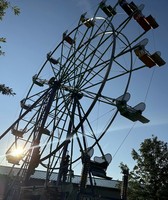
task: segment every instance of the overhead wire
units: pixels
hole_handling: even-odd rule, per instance
[[[135,122],[126,135],[119,146],[116,151],[113,155],[113,160],[114,158],[121,148],[128,137],[135,126],[136,124],[136,122]]]
[[[113,158],[114,158],[121,148],[128,137],[135,126],[136,124],[136,122],[135,122],[126,135],[117,149],[113,156]],[[153,68],[152,72],[148,85],[145,96],[144,100],[144,104],[145,103],[149,94],[149,93],[152,83],[155,71],[155,68]],[[155,51],[157,49],[155,48],[156,46],[155,42],[154,31],[152,31],[153,41]]]

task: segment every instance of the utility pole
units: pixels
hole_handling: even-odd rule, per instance
[[[123,169],[123,173],[122,171],[123,175],[123,179],[122,184],[121,188],[122,186],[121,191],[121,200],[127,200],[127,195],[128,183],[129,169]]]

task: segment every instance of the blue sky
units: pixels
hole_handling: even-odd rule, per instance
[[[60,41],[62,37],[62,33],[67,30],[72,30],[77,24],[81,14],[88,11],[88,16],[92,16],[97,6],[100,1],[96,0],[47,0],[49,1],[41,0],[12,0],[10,4],[17,5],[21,10],[21,14],[15,17],[9,9],[0,25],[1,36],[6,37],[8,42],[1,45],[5,52],[5,56],[1,56],[0,61],[0,71],[1,69],[0,83],[4,83],[12,88],[16,92],[16,96],[12,97],[1,95],[0,102],[0,132],[3,133],[12,123],[18,116],[20,109],[20,101],[25,97],[32,82],[32,76],[37,73],[46,59],[46,54],[54,49]],[[145,70],[139,75],[133,75],[130,87],[131,94],[133,98],[130,103],[134,105],[145,99],[146,107],[144,115],[151,120],[148,124],[144,125],[138,122],[134,123],[118,115],[115,120],[114,124],[110,128],[102,140],[105,143],[104,148],[114,156],[108,172],[114,179],[120,179],[121,177],[119,166],[120,162],[127,164],[131,168],[134,163],[130,155],[133,148],[137,150],[140,144],[145,138],[149,138],[153,135],[157,136],[161,140],[168,142],[168,108],[167,104],[168,100],[168,69],[167,64],[160,68],[156,67]],[[152,14],[159,24],[159,28],[155,30],[150,30],[146,37],[150,40],[147,46],[153,52],[158,50],[162,52],[162,56],[167,62],[167,54],[168,38],[167,40],[168,25],[166,21],[168,2],[167,0],[157,1],[159,0],[142,0],[140,1],[133,1],[137,4],[144,3],[145,7],[143,12],[146,16]],[[5,140],[3,140],[3,145],[7,147],[9,143],[10,136],[6,136]],[[7,164],[3,158],[3,150],[0,158],[1,164]],[[108,4],[114,5],[116,2],[115,0],[107,1]],[[123,10],[117,15],[126,16]],[[131,26],[138,32],[139,30],[137,26]],[[131,35],[132,30],[128,31]],[[115,85],[113,87],[117,89]]]

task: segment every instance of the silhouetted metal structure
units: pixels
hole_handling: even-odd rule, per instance
[[[73,176],[79,168],[83,171],[77,199],[84,199],[86,182],[88,175],[91,185],[93,185],[93,177],[98,177],[110,179],[105,173],[111,161],[112,157],[109,153],[105,153],[101,141],[117,115],[119,113],[124,117],[132,121],[139,121],[143,123],[149,123],[148,119],[142,115],[146,105],[142,102],[133,107],[127,104],[131,96],[128,92],[132,74],[147,67],[160,66],[166,64],[158,51],[151,54],[144,48],[147,44],[148,40],[143,38],[146,32],[159,27],[154,18],[150,15],[146,17],[142,14],[143,5],[139,6],[135,5],[134,2],[129,3],[124,0],[119,0],[112,7],[104,0],[98,5],[92,18],[87,17],[87,13],[82,14],[76,27],[71,32],[65,31],[60,42],[53,51],[48,53],[45,61],[37,74],[32,77],[32,84],[25,98],[20,102],[21,110],[18,119],[0,136],[0,140],[10,133],[13,138],[13,142],[6,153],[6,158],[11,165],[20,165],[20,169],[17,175],[9,187],[6,197],[8,200],[13,199],[14,195],[18,196],[17,199],[21,198],[19,191],[31,193],[30,178],[37,167],[41,166],[46,171],[46,179],[44,187],[39,189],[39,199],[56,199],[56,194],[58,199],[68,199],[72,189],[72,182]],[[143,28],[141,34],[132,36],[127,35],[127,29],[133,19]],[[53,173],[59,173],[55,180],[55,185],[51,187],[50,182]],[[12,152],[20,146],[22,146],[23,152],[16,156]],[[126,14],[126,18],[118,18],[118,10],[123,10]],[[96,115],[98,109],[107,115],[102,119]],[[134,58],[140,58],[137,67],[134,63]],[[102,126],[97,130],[94,121]],[[96,155],[92,161],[92,152],[95,151]],[[27,199],[35,198],[30,195]],[[127,64],[122,61],[127,59]],[[110,86],[116,86],[115,90]],[[95,197],[90,199],[97,199],[96,195]]]

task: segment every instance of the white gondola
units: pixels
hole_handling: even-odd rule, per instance
[[[130,98],[130,94],[128,93],[126,93],[124,98],[124,95],[121,96],[116,99],[116,105],[121,115],[134,122],[137,121],[139,121],[143,123],[148,123],[149,121],[148,119],[143,116],[142,115],[143,110],[144,112],[146,105],[145,107],[145,103],[142,102],[133,107],[129,106],[127,103],[127,102]]]
[[[106,155],[99,157],[98,156],[94,157],[94,161],[91,161],[90,164],[90,172],[91,172],[93,176],[95,176],[110,180],[113,178],[106,176],[106,172],[107,168],[110,163],[112,159],[112,158],[111,154],[106,154]]]
[[[142,111],[141,107],[145,107],[144,103],[142,102],[140,103],[134,107],[133,107],[126,105],[125,107],[119,108],[120,114],[125,117],[129,119],[134,122],[137,121],[139,121],[143,123],[148,123],[149,121],[149,119],[148,119],[143,116],[142,117],[142,113],[143,109]]]
[[[85,17],[86,13],[85,13],[81,15],[80,20],[86,27],[90,28],[94,26],[94,22],[93,19],[90,19]]]

